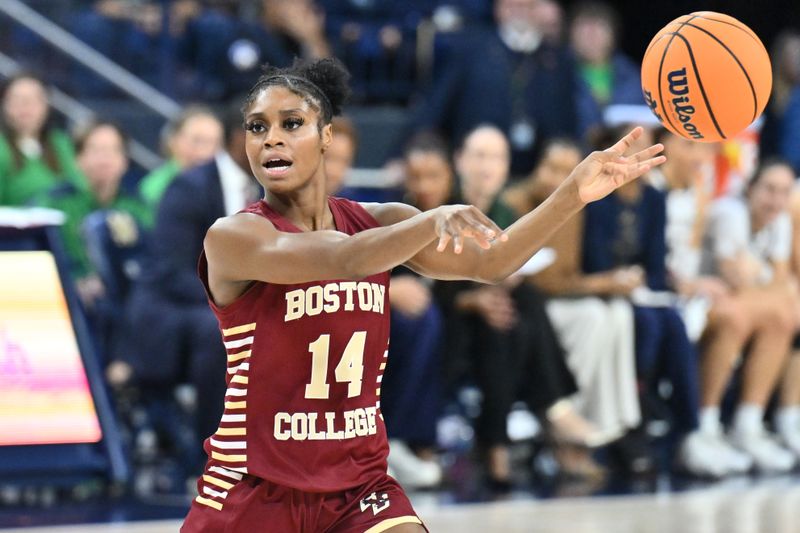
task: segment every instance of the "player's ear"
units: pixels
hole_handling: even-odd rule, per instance
[[[330,123],[323,126],[321,131],[322,145],[322,151],[325,152],[328,148],[332,142],[333,136],[333,127]]]

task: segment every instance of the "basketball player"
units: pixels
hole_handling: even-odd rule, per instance
[[[228,357],[226,408],[218,429],[204,444],[210,460],[198,484],[199,493],[182,528],[183,532],[425,532],[400,486],[386,474],[388,446],[380,408],[380,384],[387,362],[389,326],[388,292],[389,270],[401,264],[432,278],[498,282],[519,269],[561,224],[589,202],[599,199],[665,161],[658,144],[629,157],[622,154],[641,133],[638,127],[605,152],[595,152],[578,165],[563,185],[544,203],[503,232],[474,206],[448,205],[424,213],[403,204],[362,204],[327,196],[323,154],[332,141],[331,118],[338,113],[348,93],[347,73],[337,60],[325,59],[281,69],[270,68],[256,83],[245,102],[246,149],[253,173],[266,191],[265,197],[240,213],[218,220],[207,233],[198,269],[219,322]]]

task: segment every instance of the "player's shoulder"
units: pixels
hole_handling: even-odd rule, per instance
[[[381,226],[385,226],[397,223],[412,217],[420,213],[418,209],[410,205],[399,202],[388,202],[384,203],[368,202],[361,202],[360,206],[379,222]]]
[[[277,231],[272,223],[267,219],[254,213],[248,212],[241,212],[219,218],[212,224],[207,233],[205,241],[206,245],[214,246],[222,241],[229,243],[238,241],[245,242],[252,242],[273,234]]]

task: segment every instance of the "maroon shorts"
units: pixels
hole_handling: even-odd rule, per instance
[[[346,491],[327,493],[311,493],[281,486],[259,478],[216,468],[214,471],[207,470],[198,482],[199,496],[195,499],[181,529],[181,533],[294,533],[379,533],[399,524],[410,523],[422,524],[399,484],[388,475],[384,475],[367,484]]]

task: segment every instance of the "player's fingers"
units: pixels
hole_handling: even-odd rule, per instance
[[[633,130],[623,137],[611,147],[607,151],[615,153],[621,156],[631,147],[634,141],[640,137],[643,132],[643,128],[639,126],[633,129]]]
[[[437,247],[437,251],[442,252],[446,250],[451,237],[449,233],[445,232],[440,236],[439,241]]]
[[[636,162],[636,163],[650,159],[662,152],[664,148],[663,144],[659,143],[647,148],[627,158],[628,162]]]
[[[494,239],[500,236],[504,231],[492,220],[484,213],[478,209],[473,207],[473,208],[463,213],[465,218],[473,227],[481,229],[488,239]]]
[[[461,234],[459,233],[453,237],[454,251],[456,254],[460,254],[462,252],[463,248],[463,238]]]

